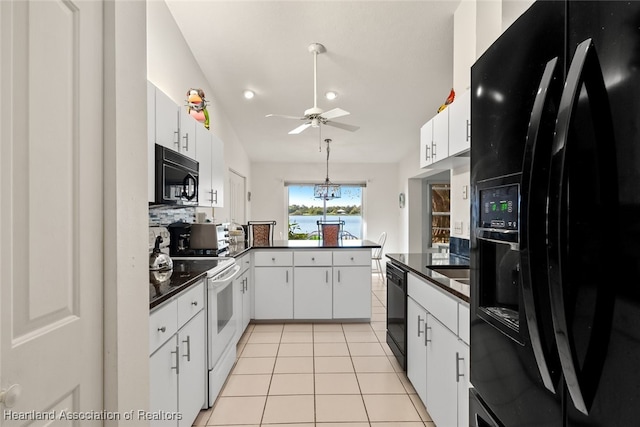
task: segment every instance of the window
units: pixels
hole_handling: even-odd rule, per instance
[[[288,220],[289,226],[288,239],[294,240],[318,239],[318,230],[317,221],[322,219],[333,220],[339,219],[345,221],[343,238],[362,239],[363,231],[362,206],[363,185],[347,185],[341,184],[341,198],[325,201],[313,197],[314,184],[300,184],[288,183]]]

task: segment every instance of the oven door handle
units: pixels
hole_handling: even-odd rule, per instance
[[[220,278],[216,280],[209,280],[208,284],[212,289],[216,289],[221,288],[227,285],[235,279],[238,275],[241,269],[240,265],[235,265],[231,273]]]

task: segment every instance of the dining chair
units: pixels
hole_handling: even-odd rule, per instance
[[[247,221],[249,236],[249,244],[253,246],[270,246],[273,242],[273,235],[276,221]]]
[[[318,220],[317,222],[319,235],[320,234],[323,245],[328,246],[333,246],[337,245],[341,239],[342,230],[345,223],[343,220],[325,220],[327,221]]]
[[[382,262],[383,249],[386,242],[387,232],[382,232],[378,240],[379,248],[375,248],[372,253],[372,259],[376,264],[376,269],[373,271],[378,273],[383,281],[384,283],[385,277],[385,272],[382,266]]]

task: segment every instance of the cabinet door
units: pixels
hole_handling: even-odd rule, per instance
[[[212,198],[213,198],[212,207],[224,207],[224,187],[226,168],[225,170],[224,153],[224,142],[214,134],[211,134],[211,150],[212,155],[211,160],[211,188],[213,192]]]
[[[183,418],[177,423],[180,427],[192,425],[201,409],[205,406],[207,369],[206,364],[205,325],[205,311],[201,310],[198,314],[187,323],[178,333],[180,353],[180,370],[178,378],[178,393],[179,399],[178,408]]]
[[[200,206],[210,207],[213,205],[214,197],[212,193],[211,179],[212,173],[212,134],[203,126],[199,126],[195,128],[196,159],[199,163],[199,175],[198,190],[199,194],[198,201]]]
[[[471,148],[471,95],[468,90],[454,100],[449,107],[449,155],[453,156],[468,150]]]
[[[234,343],[238,342],[244,331],[243,324],[242,326],[243,320],[244,299],[245,289],[244,291],[245,282],[245,274],[241,274],[237,276],[233,283],[233,303],[234,307],[233,310],[236,323],[236,333],[234,339]]]
[[[427,166],[432,163],[431,156],[431,149],[433,138],[433,123],[430,119],[430,121],[423,125],[420,130],[420,167],[423,168]]]
[[[427,376],[427,354],[425,333],[426,329],[427,314],[423,307],[416,303],[412,298],[407,297],[407,344],[406,348],[407,364],[407,375],[417,393],[422,401],[426,406]]]
[[[147,126],[148,148],[148,202],[155,202],[155,142],[156,138],[155,133],[155,93],[156,89],[154,85],[147,80]]]
[[[176,335],[168,341],[155,352],[150,358],[150,412],[156,412],[161,411],[178,413],[178,378],[179,348]],[[170,426],[175,427],[177,422],[175,420],[154,420],[150,422],[151,427],[162,426]]]
[[[431,164],[444,159],[449,155],[448,151],[449,139],[449,110],[448,108],[438,114],[432,119],[433,125],[433,141],[431,147]]]
[[[242,316],[241,331],[246,330],[251,318],[251,305],[252,297],[250,281],[251,275],[249,270],[243,274],[244,287]]]
[[[348,318],[359,319],[371,319],[371,266],[339,267],[333,267],[333,318],[338,319],[344,319]]]
[[[168,148],[179,151],[179,110],[177,105],[165,94],[160,90],[156,88],[155,93],[155,142]]]
[[[294,319],[332,319],[332,269],[329,267],[300,267],[294,269]]]
[[[196,129],[200,127],[205,130],[204,125],[198,122],[187,113],[186,107],[182,107],[180,110],[180,146],[179,151],[183,154],[193,159],[196,159],[197,148],[196,147]]]
[[[456,351],[458,344],[458,340],[456,336],[433,316],[429,314],[427,318],[427,391],[426,408],[437,426],[456,426],[458,414],[457,401],[458,394],[456,370]]]
[[[456,355],[457,361],[457,366],[456,370],[457,374],[457,390],[458,396],[457,400],[458,412],[458,426],[460,427],[468,425],[469,419],[469,388],[471,387],[469,373],[469,346],[461,340],[458,340]]]
[[[288,267],[257,267],[254,272],[255,276],[255,284],[254,288],[255,302],[255,319],[293,319],[293,275],[292,268]]]

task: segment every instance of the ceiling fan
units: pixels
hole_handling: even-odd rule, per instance
[[[318,127],[321,125],[327,125],[354,132],[360,127],[347,124],[331,121],[335,118],[348,115],[351,113],[339,108],[335,108],[326,112],[317,106],[317,55],[321,53],[326,52],[326,48],[322,44],[314,43],[308,46],[309,52],[314,54],[314,106],[306,110],[303,117],[274,114],[269,114],[265,117],[275,117],[299,120],[303,120],[306,122],[290,131],[289,134],[298,134],[310,127]]]

